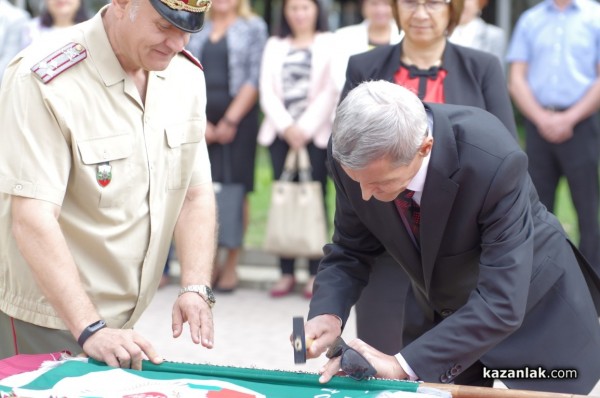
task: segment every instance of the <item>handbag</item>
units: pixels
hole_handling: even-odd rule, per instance
[[[264,250],[282,257],[293,258],[299,257],[318,258],[323,257],[323,247],[328,241],[326,220],[322,187],[320,182],[312,180],[310,160],[307,151],[304,147],[299,150],[290,149],[287,154],[283,172],[280,179],[273,182],[271,190],[271,201],[267,217],[266,234],[264,245]],[[299,181],[294,181],[297,174]]]
[[[223,174],[223,182],[213,182],[213,187],[215,192],[218,218],[218,246],[228,248],[238,248],[242,246],[243,242],[243,204],[245,196],[245,188],[243,184],[232,182],[231,169],[231,149],[229,145],[222,145]]]

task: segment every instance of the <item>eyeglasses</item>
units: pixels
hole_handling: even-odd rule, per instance
[[[341,356],[341,366],[342,371],[355,380],[364,380],[375,376],[376,370],[359,352],[347,345],[341,337],[338,337],[332,346],[328,349],[326,356],[331,359],[336,357]]]
[[[423,5],[426,11],[430,13],[440,12],[445,6],[451,3],[451,0],[398,0],[399,7],[409,12],[415,12],[419,5]]]

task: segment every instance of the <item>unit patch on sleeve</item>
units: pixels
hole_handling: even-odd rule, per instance
[[[87,57],[87,50],[79,43],[72,42],[51,54],[41,61],[34,65],[31,69],[40,79],[45,84],[51,81],[55,77],[83,60]]]

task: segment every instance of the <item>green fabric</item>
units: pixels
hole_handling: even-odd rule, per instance
[[[367,398],[374,397],[383,391],[399,391],[416,392],[419,384],[412,382],[374,379],[366,381],[356,381],[348,377],[335,377],[328,383],[323,385],[318,382],[318,375],[310,373],[268,370],[197,364],[165,362],[157,366],[148,361],[143,361],[143,371],[129,370],[123,370],[145,378],[157,380],[189,379],[206,380],[212,380],[216,379],[229,382],[249,389],[270,397],[303,398],[310,396],[321,396],[331,390],[339,391],[334,395],[349,398]],[[76,377],[85,375],[90,372],[104,371],[108,368],[105,364],[90,359],[88,363],[77,361],[68,361],[62,365],[50,370],[22,388],[34,390],[44,390],[52,388],[57,382],[66,377]],[[196,387],[206,389],[206,385]]]

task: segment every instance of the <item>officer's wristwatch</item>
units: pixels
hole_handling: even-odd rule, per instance
[[[192,292],[199,294],[205,301],[211,309],[213,307],[216,301],[212,290],[209,286],[203,285],[190,285],[181,288],[178,297],[185,293]]]

